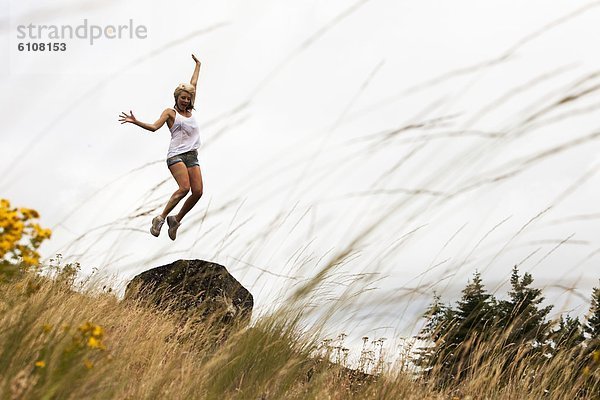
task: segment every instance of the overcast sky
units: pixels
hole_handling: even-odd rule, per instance
[[[258,309],[267,309],[350,247],[353,251],[331,274],[325,292],[340,295],[356,273],[373,280],[373,290],[338,319],[353,319],[357,336],[377,326],[392,326],[399,332],[409,332],[435,290],[452,302],[477,268],[490,290],[502,294],[513,264],[532,273],[558,312],[586,313],[591,287],[598,284],[600,251],[600,176],[598,47],[600,8],[598,2],[569,1],[251,1],[128,2],[11,0],[2,3],[1,36],[4,56],[0,68],[1,109],[0,196],[40,212],[42,225],[53,228],[53,238],[41,248],[45,258],[57,253],[81,262],[86,272],[96,269],[125,281],[143,270],[182,258],[199,258],[222,263],[252,292]],[[200,161],[206,187],[203,198],[184,221],[176,242],[149,234],[150,221],[177,187],[164,163],[170,136],[166,126],[154,134],[116,121],[120,112],[132,110],[138,119],[152,123],[171,102],[176,84],[189,81],[194,66],[191,52],[202,61],[195,114],[201,126]],[[90,45],[90,32],[80,38],[18,38],[18,26],[55,26],[142,27],[145,37],[98,38]],[[66,43],[65,51],[18,51],[18,45],[36,42]]]

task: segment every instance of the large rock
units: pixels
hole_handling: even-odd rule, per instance
[[[148,270],[134,277],[127,286],[124,299],[137,299],[147,304],[163,309],[168,308],[174,311],[179,311],[188,318],[192,317],[201,321],[211,318],[213,322],[220,321],[226,324],[250,321],[253,305],[253,298],[250,292],[241,285],[227,270],[224,266],[203,260],[179,260],[169,264]]]

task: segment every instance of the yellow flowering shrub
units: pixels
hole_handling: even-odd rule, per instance
[[[87,322],[78,327],[79,336],[73,337],[75,341],[79,343],[84,347],[95,349],[106,350],[102,342],[104,334],[103,327]]]
[[[31,361],[34,366],[30,370],[37,380],[32,386],[37,383],[44,385],[51,381],[55,388],[62,385],[74,385],[86,379],[86,375],[92,370],[105,367],[107,362],[112,361],[112,357],[104,344],[105,332],[103,327],[88,321],[77,326],[44,323],[39,329],[38,335],[31,347]],[[40,398],[35,396],[21,398]]]
[[[42,228],[36,221],[39,217],[39,213],[35,210],[27,208],[16,208],[11,206],[10,202],[6,199],[0,199],[0,268],[5,269],[10,266],[19,265],[26,268],[39,265],[40,254],[37,251],[43,241],[51,237],[51,230]]]

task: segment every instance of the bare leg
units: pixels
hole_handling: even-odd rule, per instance
[[[179,187],[172,195],[164,209],[161,215],[165,219],[168,215],[185,196],[186,196],[190,189],[190,180],[187,168],[183,162],[179,162],[170,166],[169,168]]]
[[[187,198],[176,218],[179,223],[187,213],[191,210],[201,197],[203,193],[203,183],[202,178],[201,171],[199,166],[187,168],[187,170],[192,194]]]

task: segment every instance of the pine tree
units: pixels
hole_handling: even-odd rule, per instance
[[[444,348],[444,338],[448,332],[451,325],[454,319],[454,312],[451,307],[443,304],[440,296],[434,293],[434,298],[432,303],[425,312],[423,316],[426,320],[425,324],[417,338],[425,341],[430,344],[417,350],[417,356],[413,361],[416,365],[424,368],[428,368],[437,362],[438,353]]]
[[[482,283],[480,272],[475,272],[473,279],[463,290],[461,300],[457,301],[456,321],[457,325],[454,334],[455,336],[453,341],[457,343],[462,343],[475,333],[481,334],[491,327],[496,317],[494,304],[495,306],[496,301],[491,295],[486,292]]]
[[[528,342],[544,343],[547,339],[550,332],[551,324],[546,319],[553,306],[539,307],[544,300],[541,289],[530,288],[534,278],[527,272],[521,278],[516,265],[513,269],[510,280],[511,288],[508,301],[501,301],[499,305],[501,317],[500,320],[500,325],[503,329],[508,330],[507,343],[519,345]]]
[[[434,292],[434,299],[432,304],[428,308],[424,315],[426,319],[426,323],[419,336],[420,339],[435,341],[444,336],[447,332],[449,326],[454,318],[454,313],[451,307],[444,305],[441,301],[441,297]]]
[[[495,312],[496,299],[485,291],[480,274],[476,272],[471,282],[463,289],[461,298],[457,303],[456,310],[441,304],[440,298],[436,296],[426,315],[427,322],[420,338],[430,341],[434,345],[422,349],[417,364],[424,367],[436,367],[444,372],[433,374],[442,381],[447,380],[463,379],[462,372],[468,368],[471,347],[492,335],[494,322],[497,318]]]
[[[557,329],[550,335],[556,347],[556,350],[571,350],[581,344],[585,339],[583,332],[583,327],[578,318],[573,318],[568,315],[565,318],[561,315]]]
[[[584,327],[585,332],[587,333],[592,341],[599,342],[600,340],[600,286],[593,289],[590,309]]]

